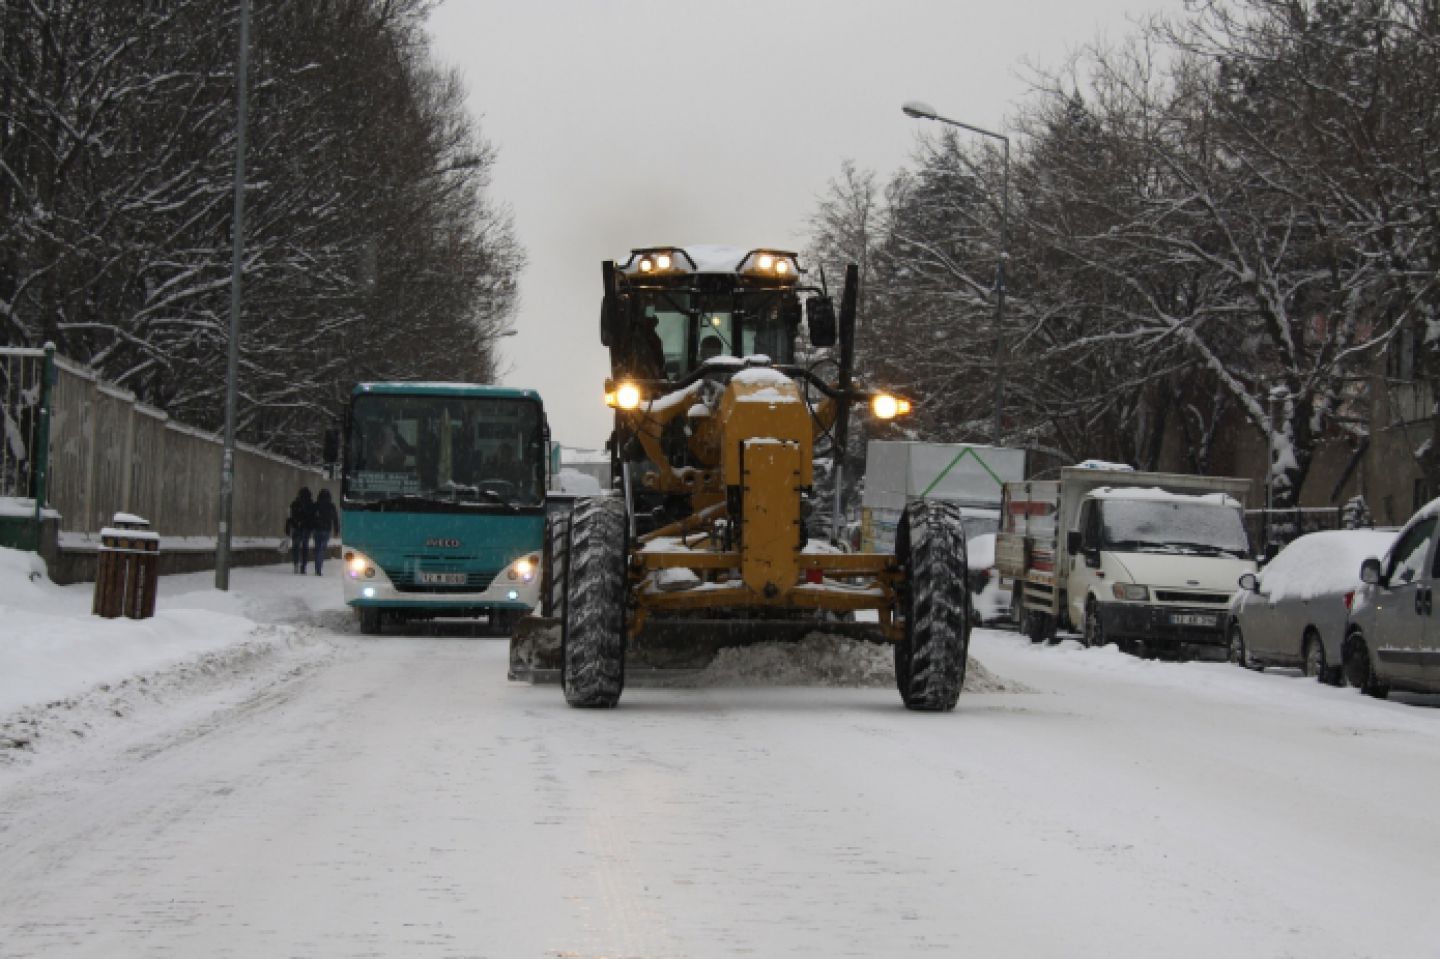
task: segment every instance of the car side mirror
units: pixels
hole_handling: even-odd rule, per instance
[[[806,304],[806,316],[809,328],[811,345],[815,347],[829,347],[835,345],[837,338],[837,322],[833,301],[827,296],[816,296],[809,299]]]
[[[1066,544],[1067,551],[1073,555],[1081,552],[1082,546],[1082,535],[1080,531],[1076,530],[1071,530],[1067,532]]]
[[[1383,571],[1379,560],[1372,557],[1363,561],[1360,570],[1360,577],[1362,582],[1369,585],[1381,585],[1383,578]]]
[[[1253,573],[1247,572],[1240,576],[1238,580],[1238,586],[1242,589],[1250,592],[1259,593],[1259,584],[1258,577]]]

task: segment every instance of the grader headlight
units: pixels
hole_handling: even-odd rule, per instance
[[[911,412],[911,403],[907,400],[888,394],[878,394],[871,399],[871,409],[874,416],[882,420],[891,420],[901,415],[905,415]]]
[[[614,394],[615,398],[615,406],[622,410],[632,411],[640,407],[643,398],[640,388],[635,384],[626,382],[619,385]]]

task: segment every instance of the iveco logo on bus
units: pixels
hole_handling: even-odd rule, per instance
[[[455,538],[431,538],[426,541],[425,546],[433,548],[459,548],[462,544],[460,540]]]

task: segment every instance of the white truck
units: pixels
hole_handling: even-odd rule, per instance
[[[1113,641],[1128,651],[1223,658],[1225,615],[1241,575],[1256,570],[1242,515],[1250,489],[1250,480],[1066,466],[1058,479],[1006,483],[996,560],[1001,574],[1014,580],[1013,606],[1022,631],[1034,641],[1054,640],[1059,627],[1080,631],[1086,645],[1097,646]]]
[[[959,505],[968,538],[998,529],[1003,486],[1007,481],[1024,479],[1027,453],[1022,449],[978,445],[872,440],[867,445],[865,482],[862,500],[862,548],[867,551],[892,550],[896,525],[908,501],[919,498],[945,500]]]

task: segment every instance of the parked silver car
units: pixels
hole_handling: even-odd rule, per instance
[[[1437,527],[1440,523],[1440,498],[1422,508],[1396,536],[1383,558],[1367,558],[1359,569],[1364,585],[1356,594],[1343,650],[1346,678],[1367,694],[1384,698],[1392,689],[1425,692],[1440,692],[1440,618],[1436,617],[1433,590],[1440,575],[1440,549],[1436,549]]]
[[[1229,614],[1230,661],[1253,667],[1276,665],[1302,667],[1307,675],[1334,686],[1343,682],[1342,644],[1346,634],[1347,616],[1355,593],[1361,586],[1359,571],[1362,560],[1386,549],[1394,539],[1394,531],[1342,530],[1307,534],[1288,544],[1259,574],[1247,573],[1239,578],[1240,589],[1232,598]]]

